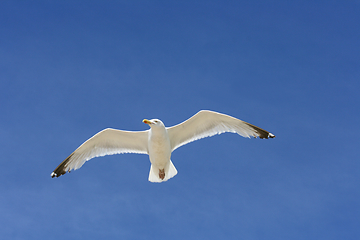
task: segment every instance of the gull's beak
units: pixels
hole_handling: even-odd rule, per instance
[[[152,124],[152,122],[146,119],[145,120],[144,118],[143,123],[149,124]]]

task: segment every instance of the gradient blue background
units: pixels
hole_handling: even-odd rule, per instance
[[[78,1],[0,1],[0,142],[1,154],[0,169],[0,234],[2,239],[249,239],[360,239],[360,233],[359,95],[360,83],[360,1]],[[274,133],[277,138],[269,140],[246,139],[234,134],[225,134],[186,145],[173,152],[172,159],[179,173],[176,177],[162,184],[147,182],[150,163],[146,155],[127,154],[102,157],[87,162],[81,169],[52,180],[49,173],[82,143],[100,130],[109,127],[127,130],[144,130],[149,127],[141,122],[143,118],[160,118],[168,127],[180,123],[202,109],[207,109],[229,114]]]

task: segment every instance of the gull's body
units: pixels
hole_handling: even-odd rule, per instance
[[[177,171],[170,159],[171,155],[171,143],[169,137],[168,132],[164,125],[161,121],[157,119],[151,120],[145,120],[143,121],[151,126],[154,125],[148,133],[148,152],[151,164],[149,176],[149,181],[154,182],[158,182],[159,178],[160,180],[165,181],[177,174]]]
[[[149,181],[154,182],[160,182],[167,181],[178,173],[171,160],[171,153],[179,147],[193,141],[203,138],[226,132],[230,132],[237,133],[244,137],[274,138],[274,135],[260,128],[230,116],[212,111],[202,110],[189,119],[180,124],[170,127],[165,127],[163,123],[157,119],[148,120],[144,118],[143,122],[149,125],[151,129],[144,131],[125,131],[108,128],[98,133],[86,141],[79,147],[54,170],[51,175],[53,177],[58,177],[66,173],[79,168],[87,161],[95,157],[123,153],[133,153],[148,154],[150,159],[151,165],[149,176]]]

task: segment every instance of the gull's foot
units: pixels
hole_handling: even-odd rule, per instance
[[[162,179],[163,180],[165,176],[165,172],[164,169],[160,169],[159,171],[159,175],[160,179]]]

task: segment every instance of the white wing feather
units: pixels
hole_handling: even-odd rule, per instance
[[[173,151],[181,146],[196,140],[203,138],[208,137],[226,132],[238,133],[241,136],[250,138],[250,136],[264,138],[272,138],[276,136],[260,128],[248,123],[230,116],[223,114],[211,111],[205,110],[201,110],[196,114],[192,117],[185,121],[179,124],[172,127],[167,128],[171,144],[172,151]]]
[[[87,161],[95,157],[115,154],[126,153],[131,153],[148,154],[148,145],[147,143],[149,130],[145,131],[125,131],[113,129],[109,128],[101,131],[89,139],[85,142],[79,147],[67,158],[57,167],[51,175],[53,177],[58,177],[66,173],[79,168]]]

